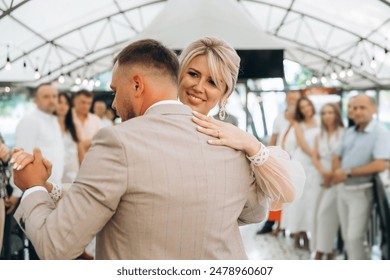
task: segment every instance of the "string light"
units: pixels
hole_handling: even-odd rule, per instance
[[[38,68],[35,69],[34,78],[36,79],[40,79],[41,75],[39,72]]]
[[[9,93],[11,89],[10,87],[6,86],[5,89],[4,89],[6,93]]]
[[[7,61],[5,66],[5,70],[9,71],[10,69],[11,71],[12,66],[10,61],[9,52],[9,45],[7,45],[7,57],[6,61]]]
[[[63,74],[61,73],[62,74],[58,77],[58,81],[61,85],[62,84],[65,82],[65,78]]]
[[[5,70],[9,71],[10,69],[11,71],[12,66],[10,60],[10,59],[11,58],[7,57],[7,61],[5,66]]]
[[[81,80],[80,76],[77,76],[75,80],[76,85],[80,85],[82,81]]]
[[[376,68],[377,64],[375,60],[375,58],[373,55],[372,61],[370,63],[370,67],[374,69]]]

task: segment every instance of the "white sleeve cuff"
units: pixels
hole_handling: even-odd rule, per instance
[[[37,191],[43,191],[48,192],[46,188],[42,186],[34,186],[34,187],[27,189],[24,193],[21,199],[21,201],[30,194]]]

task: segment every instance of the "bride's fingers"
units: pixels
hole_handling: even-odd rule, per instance
[[[10,162],[11,164],[15,163],[18,159],[24,152],[24,151],[20,149],[16,150],[14,149],[11,156]]]
[[[215,129],[215,131],[219,127],[207,121],[202,120],[194,116],[192,118],[193,122],[202,127],[210,129]]]
[[[19,170],[23,169],[26,165],[34,161],[34,157],[27,153],[23,152],[19,154],[18,155],[15,159],[14,157],[13,168]]]
[[[11,155],[14,155],[15,153],[19,153],[24,151],[24,149],[22,148],[14,148],[13,150],[12,148]]]
[[[213,139],[207,140],[207,143],[211,145],[220,146],[224,146],[225,144],[223,139],[221,139],[215,138],[217,139]]]
[[[18,166],[16,168],[17,170],[21,170],[26,166],[34,161],[34,157],[32,155],[28,154],[26,154],[26,157],[25,155],[21,161],[20,160]],[[15,164],[14,167],[15,169]]]
[[[214,138],[219,138],[220,136],[220,130],[211,129],[202,127],[201,126],[197,126],[197,130],[200,132],[209,136],[216,137]]]
[[[213,124],[218,124],[220,121],[217,120],[212,117],[204,115],[198,112],[194,111],[193,110],[193,115],[199,119],[210,123]]]

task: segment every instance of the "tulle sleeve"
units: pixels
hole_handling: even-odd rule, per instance
[[[271,206],[270,210],[274,211],[282,209],[284,203],[288,203],[299,198],[302,194],[306,177],[303,167],[299,162],[290,159],[288,153],[283,150],[278,146],[267,147],[269,151],[269,157],[264,164],[257,166],[252,163],[251,166],[255,176],[257,185],[260,192],[265,194],[271,200]]]

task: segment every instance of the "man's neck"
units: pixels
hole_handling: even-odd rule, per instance
[[[78,113],[80,112],[75,111],[78,118],[81,122],[85,122],[88,117],[88,114]]]
[[[361,132],[362,130],[363,132],[368,125],[369,125],[372,120],[372,119],[366,123],[359,124],[355,125],[357,126],[357,131]]]
[[[38,111],[46,115],[51,116],[53,115],[53,113],[44,111],[38,108]]]

